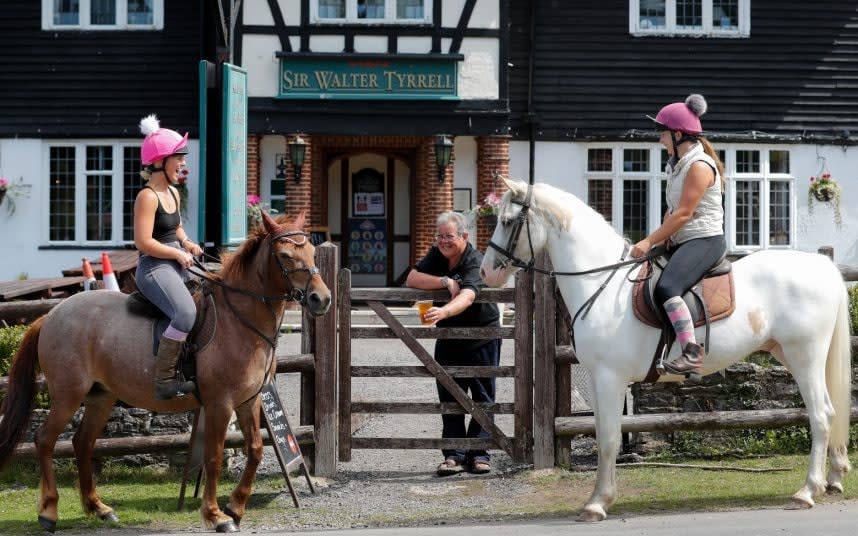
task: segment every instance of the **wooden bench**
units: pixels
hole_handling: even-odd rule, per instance
[[[4,282],[0,282],[0,301],[8,301],[14,299],[30,299],[66,297],[82,290],[82,284],[84,279],[81,275],[71,277],[49,278],[37,278]]]

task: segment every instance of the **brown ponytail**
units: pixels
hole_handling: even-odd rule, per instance
[[[718,156],[711,143],[705,138],[701,136],[698,138],[703,147],[705,153],[715,161],[716,166],[721,182],[721,189],[724,193],[726,184],[725,181],[725,176],[724,165]]]

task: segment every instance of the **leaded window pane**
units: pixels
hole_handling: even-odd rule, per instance
[[[713,10],[713,27],[725,30],[735,30],[738,26],[739,11],[738,6],[738,0],[712,0]]]
[[[735,185],[736,213],[736,243],[740,246],[760,246],[760,183],[756,181],[736,181]]]
[[[587,170],[591,172],[608,172],[612,171],[612,149],[608,148],[600,148],[598,149],[588,149],[588,153]]]
[[[592,180],[588,181],[588,205],[605,218],[610,223],[612,219],[612,181],[608,179],[600,179],[598,180]]]
[[[666,4],[665,0],[640,0],[639,5],[639,23],[641,29],[645,29],[666,28]]]
[[[139,149],[135,147],[125,147],[123,150],[123,168],[122,172],[123,180],[123,240],[128,241],[133,241],[133,209],[136,196],[142,185],[142,180],[139,173],[141,168],[139,156]]]
[[[397,10],[396,17],[400,19],[424,19],[424,0],[397,0]]]
[[[385,0],[357,0],[357,15],[358,19],[383,19],[385,16]]]
[[[649,162],[650,160],[650,149],[625,149],[623,152],[623,171],[628,172],[649,172],[650,168]]]
[[[783,150],[771,150],[769,153],[769,161],[770,173],[789,174],[790,172],[790,168],[789,151]]]
[[[92,25],[116,25],[116,0],[91,0],[91,8],[90,21]]]
[[[623,235],[634,243],[646,237],[648,227],[647,223],[648,203],[648,181],[644,180],[627,180],[623,182]]]
[[[736,169],[737,173],[760,173],[760,151],[756,150],[736,150]]]
[[[769,245],[790,245],[790,182],[784,181],[773,181],[770,183],[769,200]]]
[[[79,0],[54,0],[53,5],[54,9],[53,14],[53,21],[55,25],[76,25],[80,24],[80,15]]]
[[[49,159],[49,240],[54,241],[73,241],[75,230],[75,147],[51,147]]]
[[[111,239],[112,235],[112,179],[110,175],[88,175],[86,183],[86,239],[92,241],[106,241]]]
[[[346,14],[346,9],[345,0],[318,0],[318,14],[320,18],[339,18],[337,19],[345,18]]]
[[[128,0],[127,9],[127,23],[130,25],[150,25],[154,24],[154,0]]]
[[[686,29],[693,28],[698,28],[702,27],[702,0],[676,0],[676,23],[677,27]]]

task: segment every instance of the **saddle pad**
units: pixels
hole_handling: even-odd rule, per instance
[[[204,349],[213,339],[216,327],[216,315],[213,296],[209,293],[203,292],[197,292],[193,296],[197,311],[195,324],[188,336],[186,350],[188,355],[192,356]],[[170,322],[169,318],[158,310],[159,315],[154,319],[153,330],[153,355],[157,355],[160,339]]]
[[[735,309],[735,300],[733,274],[731,271],[725,274],[702,279],[702,296],[709,313],[710,323],[728,317]],[[660,269],[654,274],[651,262],[645,262],[633,287],[633,311],[638,320],[651,327],[660,328],[664,327],[661,313],[654,310],[652,303],[651,288],[661,273]],[[695,327],[705,326],[705,315],[693,294],[689,291],[683,297],[691,312]]]

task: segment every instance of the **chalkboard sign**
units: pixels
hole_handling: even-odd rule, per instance
[[[277,452],[282,465],[287,470],[291,464],[301,461],[302,457],[298,443],[291,429],[286,412],[281,402],[274,382],[269,382],[262,390],[260,394],[263,412],[273,445]]]
[[[327,227],[317,226],[319,227],[309,227],[308,232],[310,235],[310,241],[314,246],[318,246],[323,243],[331,240],[330,235],[329,228]]]

